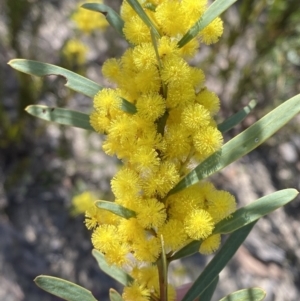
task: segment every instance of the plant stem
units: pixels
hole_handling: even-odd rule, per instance
[[[164,247],[164,243],[163,236],[161,236],[161,238],[162,252],[160,257],[157,262],[157,264],[159,275],[160,295],[160,301],[167,301],[168,299],[168,282],[167,275],[168,265],[167,261]]]

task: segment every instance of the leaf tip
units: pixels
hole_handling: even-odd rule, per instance
[[[91,7],[92,6],[88,4],[92,4],[90,3],[85,3],[83,4],[79,7],[87,10],[92,10]]]
[[[92,255],[95,256],[96,255],[98,251],[95,249],[92,250]]]
[[[14,58],[16,59],[12,59],[7,62],[7,64],[14,68],[14,64],[18,62],[24,60],[22,59]]]
[[[39,285],[40,280],[44,278],[45,277],[47,276],[45,275],[40,275],[36,277],[35,277],[33,281],[34,281],[36,285]]]
[[[26,106],[24,110],[27,112],[29,112],[33,105],[28,105],[30,106]]]
[[[289,188],[290,192],[293,193],[294,193],[295,197],[293,198],[295,198],[299,195],[299,191],[297,189],[293,188]]]

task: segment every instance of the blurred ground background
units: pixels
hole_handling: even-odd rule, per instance
[[[77,283],[91,290],[98,300],[108,300],[108,287],[121,288],[101,272],[91,254],[90,233],[84,228],[82,216],[70,216],[71,198],[84,190],[91,190],[100,198],[110,198],[109,181],[117,169],[117,162],[101,152],[101,137],[96,134],[48,123],[35,119],[23,111],[28,104],[43,104],[70,108],[89,113],[92,100],[68,91],[63,85],[65,80],[55,77],[40,79],[18,73],[5,64],[12,58],[34,59],[66,67],[87,76],[102,85],[108,84],[101,78],[101,65],[108,57],[120,57],[127,45],[109,28],[88,34],[80,32],[70,17],[79,2],[68,0],[1,0],[0,5],[0,272],[0,301],[40,300],[59,300],[34,286],[33,279],[40,274],[58,276]],[[224,15],[225,33],[218,44],[208,47],[203,46],[192,63],[202,68],[206,74],[208,87],[220,96],[222,108],[218,117],[220,122],[239,110],[252,99],[257,99],[258,105],[245,121],[227,134],[224,139],[228,140],[284,101],[300,92],[300,8],[298,0],[244,0],[235,5]],[[266,300],[287,301],[300,300],[300,203],[299,197],[290,204],[259,221],[253,231],[227,267],[221,274],[215,300],[237,289],[259,285],[268,292]],[[240,207],[266,194],[289,187],[300,190],[300,114],[259,148],[213,177],[216,186],[231,191],[237,198]],[[171,267],[173,280],[177,285],[194,280],[200,272],[207,259],[197,255],[191,259],[175,262]],[[86,58],[82,64],[74,57],[69,59],[64,56],[64,46],[74,37],[80,38],[89,48]],[[120,1],[115,0],[108,3],[118,9]]]

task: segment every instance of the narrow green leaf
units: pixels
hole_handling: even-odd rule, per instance
[[[89,115],[76,111],[61,108],[44,106],[45,105],[31,105],[27,107],[26,106],[25,111],[34,116],[42,119],[48,121],[54,122],[59,124],[71,126],[94,131],[93,127],[90,124],[89,119]]]
[[[260,145],[288,122],[296,115],[300,112],[300,94],[288,100],[273,110],[240,134],[233,138],[222,147],[220,152],[213,154],[201,163],[178,183],[169,193],[169,195],[177,192],[185,188],[190,186],[222,169],[233,162],[245,155]]]
[[[66,82],[65,86],[75,91],[83,94],[89,97],[93,98],[102,87],[90,80],[82,76],[61,67],[41,62],[31,60],[21,59],[12,59],[8,64],[13,68],[24,73],[36,76],[42,77],[52,75],[56,75],[61,76],[65,78],[67,82]]]
[[[126,219],[129,219],[133,217],[136,217],[136,213],[133,211],[118,204],[117,204],[114,202],[100,200],[96,202],[96,206],[99,208],[104,209],[113,213],[117,215]]]
[[[178,43],[179,48],[183,47],[185,45],[191,40],[197,36],[199,32],[205,28],[208,25],[217,17],[221,14],[234,3],[238,0],[215,0],[209,7],[205,12],[203,15],[193,26],[182,38]]]
[[[255,287],[255,288],[244,289],[234,292],[223,298],[218,301],[260,301],[264,299],[265,299],[266,293],[265,291],[260,288]]]
[[[256,222],[253,222],[231,234],[225,243],[214,257],[209,263],[200,275],[193,284],[191,288],[183,298],[182,301],[193,301],[202,294],[205,290],[214,280],[224,268],[251,231]]]
[[[160,36],[160,34],[157,29],[143,9],[143,8],[139,2],[137,1],[139,0],[127,0],[127,1],[134,10],[148,27],[151,28],[156,37],[159,38]]]
[[[108,275],[120,283],[125,286],[129,286],[134,280],[133,278],[122,270],[117,267],[112,265],[110,267],[106,261],[104,255],[100,252],[94,249],[93,248],[92,254],[95,258],[96,259],[101,270]]]
[[[248,205],[237,210],[233,213],[231,218],[225,219],[219,222],[214,229],[213,234],[223,234],[230,233],[252,222],[257,220],[263,216],[283,206],[294,199],[298,195],[298,191],[294,189],[284,189],[263,197],[253,202]]]
[[[135,114],[137,111],[136,106],[128,101],[124,98],[120,97],[122,102],[121,103],[121,109],[125,112],[132,114]]]
[[[106,18],[109,24],[123,37],[124,37],[123,31],[124,23],[124,22],[117,12],[116,12],[111,8],[108,6],[104,4],[94,3],[86,3],[81,6],[84,8],[93,11],[99,12],[103,14]]]
[[[59,278],[48,276],[41,275],[35,278],[34,280],[37,285],[44,290],[56,296],[68,301],[98,301],[94,297],[91,292],[84,288],[71,282]]]
[[[169,261],[173,261],[178,259],[190,256],[198,252],[202,241],[192,241],[173,255],[173,256],[169,258]]]
[[[210,301],[214,293],[219,280],[219,276],[217,276],[204,291],[200,296],[200,300]]]
[[[109,291],[109,295],[110,301],[123,301],[123,300],[120,294],[115,290],[111,288]]]
[[[218,130],[224,133],[228,131],[238,124],[253,110],[257,103],[255,100],[251,100],[247,106],[246,106],[240,111],[230,117],[226,120],[220,124],[218,126]]]

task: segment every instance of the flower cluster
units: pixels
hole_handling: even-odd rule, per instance
[[[113,58],[106,61],[102,69],[103,75],[116,85],[115,89],[103,89],[94,97],[94,110],[90,117],[90,121],[95,130],[107,136],[102,148],[109,155],[115,155],[123,162],[123,166],[110,182],[116,203],[135,212],[135,216],[127,219],[95,206],[86,212],[86,224],[89,229],[93,229],[92,240],[94,247],[104,254],[108,263],[127,268],[136,281],[124,289],[123,297],[124,301],[135,300],[141,301],[149,300],[150,296],[160,298],[158,271],[155,264],[162,252],[162,238],[167,255],[172,254],[192,240],[201,240],[200,253],[208,254],[216,250],[220,243],[220,235],[212,235],[215,224],[235,211],[236,206],[234,197],[229,192],[217,190],[209,181],[185,189],[175,194],[169,194],[170,190],[190,171],[195,161],[200,162],[221,148],[223,139],[213,118],[219,109],[219,98],[204,86],[205,77],[203,71],[188,64],[187,58],[194,55],[201,42],[208,44],[216,42],[221,35],[223,29],[221,20],[217,18],[199,33],[198,39],[194,39],[183,47],[178,48],[178,42],[185,32],[200,18],[207,8],[207,1],[181,0],[149,0],[140,2],[148,17],[158,30],[160,37],[155,37],[149,28],[125,0],[121,6],[121,16],[125,23],[123,33],[132,46],[119,59]],[[175,300],[174,290],[170,286],[168,300]]]
[[[88,191],[83,192],[73,197],[72,200],[71,214],[74,216],[81,215],[79,214],[84,214],[92,205],[96,200],[96,198],[94,194]]]

